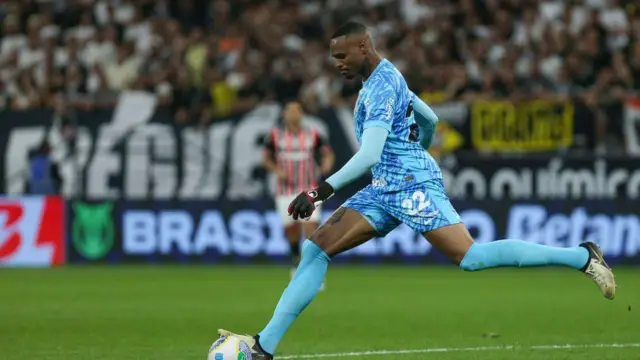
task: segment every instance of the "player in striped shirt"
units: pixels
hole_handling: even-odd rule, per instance
[[[333,167],[335,160],[333,152],[325,139],[321,137],[316,129],[303,123],[303,110],[300,103],[293,101],[286,104],[284,110],[284,123],[280,126],[274,127],[267,136],[264,157],[264,165],[267,170],[276,175],[275,202],[277,212],[281,217],[286,237],[290,245],[293,265],[291,273],[292,277],[300,258],[300,244],[302,231],[307,239],[318,226],[320,221],[321,211],[315,211],[306,223],[296,220],[289,216],[287,211],[289,205],[301,191],[316,187],[320,177],[329,175]]]

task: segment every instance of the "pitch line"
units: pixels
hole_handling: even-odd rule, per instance
[[[468,347],[455,347],[435,348],[413,349],[387,350],[368,351],[358,352],[326,353],[290,355],[276,357],[277,360],[296,359],[309,359],[339,357],[360,357],[367,356],[390,355],[418,354],[429,353],[464,352],[498,351],[517,350],[554,350],[577,349],[604,348],[640,348],[640,343],[610,343],[608,344],[566,344],[544,345],[524,346],[516,345],[494,346]]]

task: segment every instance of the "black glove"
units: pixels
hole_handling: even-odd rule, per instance
[[[316,208],[316,203],[322,203],[334,195],[334,191],[331,185],[325,182],[324,182],[315,188],[306,192],[301,192],[290,204],[288,208],[288,214],[292,216],[294,220],[298,220],[298,218],[305,219],[310,217]]]

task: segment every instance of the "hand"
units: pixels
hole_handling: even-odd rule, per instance
[[[279,180],[286,181],[288,177],[286,172],[283,170],[278,170],[276,174]]]
[[[331,169],[332,170],[330,166],[321,166],[320,169],[320,174],[323,176],[327,176],[331,173]]]
[[[316,208],[316,203],[321,203],[333,196],[333,188],[328,183],[324,182],[318,187],[308,191],[300,193],[290,204],[288,208],[288,214],[292,216],[294,220],[298,220],[298,218],[307,219],[311,217]]]
[[[288,208],[288,214],[292,216],[294,220],[310,218],[316,208],[315,203],[317,200],[318,194],[316,190],[311,190],[306,192],[301,192],[290,204]]]

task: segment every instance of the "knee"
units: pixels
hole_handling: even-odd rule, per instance
[[[331,244],[330,240],[331,240],[326,232],[321,227],[313,231],[313,232],[309,238],[309,240],[321,249],[326,253],[330,244]]]
[[[318,244],[314,242],[310,239],[307,239],[303,244],[301,254],[301,258],[302,262],[314,261],[318,259],[328,262],[331,260],[331,257],[327,254],[325,250],[321,248]]]
[[[304,231],[306,237],[309,238],[315,231],[318,227],[318,225],[319,224],[310,222],[308,223],[307,223],[302,226],[302,230]]]
[[[296,242],[300,241],[301,232],[300,225],[296,223],[290,225],[285,228],[285,237],[286,235],[288,241],[291,242]]]
[[[476,271],[484,268],[485,266],[484,252],[480,249],[478,244],[473,244],[467,251],[466,253],[461,255],[457,263],[459,268],[465,271]]]

